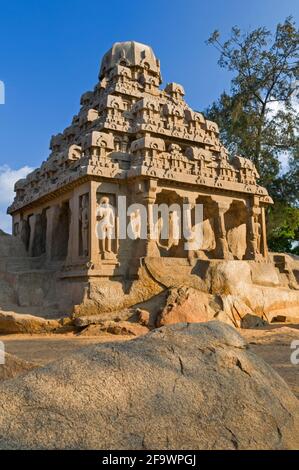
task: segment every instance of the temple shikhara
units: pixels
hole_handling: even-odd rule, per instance
[[[266,190],[258,184],[259,176],[252,162],[242,156],[229,157],[226,149],[219,140],[219,132],[217,124],[208,120],[199,112],[192,110],[184,100],[184,87],[178,83],[169,83],[163,88],[159,61],[150,47],[136,42],[116,43],[104,56],[99,70],[99,80],[94,89],[82,94],[79,113],[73,117],[71,125],[50,140],[50,156],[41,166],[15,185],[16,196],[8,211],[13,217],[13,234],[21,239],[36,269],[51,272],[71,295],[73,303],[80,303],[84,295],[91,298],[92,291],[114,282],[122,287],[123,292],[127,295],[145,261],[150,260],[154,263],[165,263],[170,271],[216,260],[250,260],[260,263],[268,259],[266,236],[265,209],[272,201]],[[201,247],[193,252],[184,249],[184,235],[179,241],[170,235],[168,240],[150,236],[153,204],[163,204],[180,206],[188,203],[191,208],[190,219],[192,225],[192,211],[196,204],[203,204],[203,242]],[[138,236],[125,239],[119,236],[119,221],[124,215],[118,206],[119,196],[125,196],[128,204],[143,204],[147,212],[147,239]],[[102,228],[100,240],[97,231],[102,215],[112,220]],[[170,228],[175,215],[170,212],[169,218]],[[137,215],[133,213],[127,217],[128,223]]]

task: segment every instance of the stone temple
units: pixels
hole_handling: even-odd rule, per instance
[[[71,125],[50,140],[50,156],[40,167],[15,184],[16,197],[7,212],[13,216],[13,235],[22,241],[27,259],[27,272],[39,283],[39,296],[61,309],[71,309],[76,304],[78,312],[118,308],[140,302],[159,292],[162,286],[167,285],[163,278],[198,275],[203,278],[210,266],[225,260],[241,266],[246,259],[257,273],[264,264],[264,272],[271,270],[271,281],[286,288],[296,281],[296,270],[288,267],[287,258],[283,256],[270,257],[267,249],[265,211],[272,202],[265,188],[259,186],[257,170],[250,160],[240,156],[229,157],[227,151],[220,141],[217,124],[208,120],[199,112],[192,110],[184,100],[184,87],[178,83],[170,83],[163,88],[159,61],[150,47],[133,41],[116,43],[104,56],[99,70],[99,80],[94,89],[82,94],[79,113],[73,117]],[[168,239],[161,239],[160,235],[152,236],[153,204],[189,205],[191,226],[195,204],[203,204],[203,242],[199,250],[184,249],[184,236],[169,235]],[[133,223],[137,213],[126,214],[119,205],[120,196],[126,196],[127,205],[142,204],[147,211],[146,236],[141,238],[137,228],[136,237],[120,237],[120,220],[126,218],[128,224]],[[100,240],[97,232],[101,215],[109,216],[109,209],[111,217],[110,225],[103,226]],[[174,212],[169,214],[170,233]]]

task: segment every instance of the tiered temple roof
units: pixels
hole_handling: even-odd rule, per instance
[[[181,85],[174,83],[167,84],[164,90],[160,89],[161,81],[160,64],[150,47],[136,42],[129,41],[115,44],[103,57],[99,75],[99,81],[92,91],[85,92],[81,98],[81,107],[78,114],[74,116],[71,125],[62,132],[51,138],[50,147],[51,152],[47,160],[24,179],[18,181],[15,186],[16,197],[8,212],[13,213],[25,207],[35,205],[43,200],[55,197],[59,192],[67,190],[82,180],[97,176],[119,180],[129,179],[138,176],[148,176],[162,180],[217,188],[256,195],[264,202],[272,202],[266,190],[257,184],[258,174],[252,162],[245,158],[237,156],[229,160],[228,152],[219,141],[219,132],[217,124],[208,120],[199,112],[192,110],[184,100],[184,90]]]

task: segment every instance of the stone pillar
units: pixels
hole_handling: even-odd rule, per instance
[[[257,242],[255,234],[254,225],[254,210],[251,206],[248,213],[248,217],[246,229],[247,247],[245,257],[246,255],[246,259],[255,259],[256,254],[257,250]]]
[[[155,257],[160,256],[159,250],[157,246],[156,239],[156,234],[154,233],[154,229],[153,204],[155,203],[156,199],[157,181],[153,180],[148,180],[148,189],[144,197],[142,202],[146,204],[147,212],[147,238],[145,246],[145,256],[151,257]]]
[[[97,189],[98,183],[94,181],[90,181],[89,202],[89,211],[90,209],[89,216],[89,257],[91,264],[95,264],[99,263],[100,258],[99,253],[99,241],[97,237],[96,231],[97,217]]]
[[[75,190],[73,197],[69,200],[70,220],[69,231],[68,248],[67,255],[66,264],[70,265],[78,260],[79,254],[79,196]]]
[[[156,242],[156,235],[154,231],[154,224],[153,209],[153,205],[155,202],[155,198],[147,198],[146,202],[147,212],[147,230],[146,251],[146,256],[153,257],[158,256],[158,250]]]
[[[47,219],[46,241],[46,256],[47,260],[53,259],[52,258],[52,249],[53,237],[55,233],[55,223],[57,216],[57,212],[60,208],[57,206],[51,206],[47,211],[46,215]]]
[[[230,206],[230,203],[225,201],[216,201],[218,208],[218,214],[216,218],[216,232],[215,236],[216,240],[216,248],[215,252],[216,258],[225,259],[232,259],[233,257],[229,250],[227,239],[227,235],[225,225],[225,221],[224,216]]]
[[[192,232],[193,228],[192,223],[192,211],[195,207],[196,201],[196,195],[191,195],[183,198],[183,204],[188,206],[185,209],[183,205],[182,222],[182,235],[184,239],[184,250],[189,261],[191,263],[194,257],[194,249],[192,249]],[[184,228],[189,232],[184,234]],[[185,244],[189,245],[186,251]]]
[[[247,249],[245,255],[246,259],[252,259],[254,260],[258,258],[263,257],[262,256],[259,250],[258,243],[258,237],[260,237],[260,244],[262,247],[262,232],[258,233],[257,227],[262,225],[259,222],[259,217],[261,213],[261,209],[259,206],[259,202],[255,198],[250,204],[248,212],[247,227],[246,226]]]
[[[27,252],[29,250],[30,236],[30,229],[29,222],[27,218],[26,219],[22,218],[20,221],[20,238],[24,245]]]
[[[36,216],[34,213],[29,219],[30,230],[29,247],[28,251],[29,255],[29,256],[33,256],[34,247],[35,233],[36,220]]]
[[[266,229],[266,225],[265,208],[263,205],[261,208],[261,251],[264,257],[267,258],[268,256],[267,236]]]

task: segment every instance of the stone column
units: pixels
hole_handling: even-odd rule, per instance
[[[66,263],[68,265],[75,263],[79,256],[79,196],[76,191],[75,191],[72,197],[69,201],[70,220],[69,231],[68,247]]]
[[[20,238],[24,245],[27,252],[28,252],[29,248],[30,236],[30,229],[29,222],[27,218],[26,219],[22,218],[20,221]]]
[[[184,239],[184,246],[184,250],[190,262],[192,262],[194,255],[194,249],[192,249],[192,228],[193,230],[192,221],[192,211],[195,207],[196,201],[196,195],[191,195],[183,198],[183,204],[188,206],[185,209],[183,205],[182,222],[183,222],[182,227],[182,235]],[[184,228],[189,232],[184,234]],[[189,245],[187,251],[185,245],[185,244]]]
[[[155,237],[154,228],[153,205],[156,200],[156,196],[157,182],[154,180],[148,180],[148,189],[144,197],[143,196],[143,201],[146,205],[147,209],[147,238],[145,246],[145,256],[151,257],[155,257],[160,256]]]
[[[56,206],[52,206],[47,210],[46,214],[47,220],[46,241],[46,256],[47,260],[51,260],[52,258],[52,248],[53,238],[55,231],[55,223],[57,211],[59,207],[55,205]]]
[[[261,210],[258,204],[258,201],[254,199],[250,204],[248,212],[247,227],[246,226],[247,249],[245,255],[246,259],[250,259],[254,260],[261,256],[261,255],[258,249],[258,234],[255,226],[259,223],[258,220]]]
[[[267,236],[266,231],[266,225],[265,208],[263,205],[261,208],[261,251],[264,257],[267,258],[268,256]]]
[[[225,225],[225,221],[224,216],[230,206],[230,203],[225,201],[216,201],[218,208],[218,214],[216,218],[216,232],[215,236],[216,240],[216,248],[215,252],[216,258],[225,259],[233,259],[232,254],[230,253],[227,241],[227,235]]]
[[[29,256],[33,256],[34,246],[35,234],[36,218],[36,214],[33,214],[29,219],[30,230],[29,247],[28,251],[29,255]]]
[[[99,241],[97,237],[96,231],[97,217],[97,188],[98,184],[94,181],[90,181],[89,202],[89,211],[90,209],[89,216],[89,259],[92,264],[98,264],[100,259],[99,252]]]

